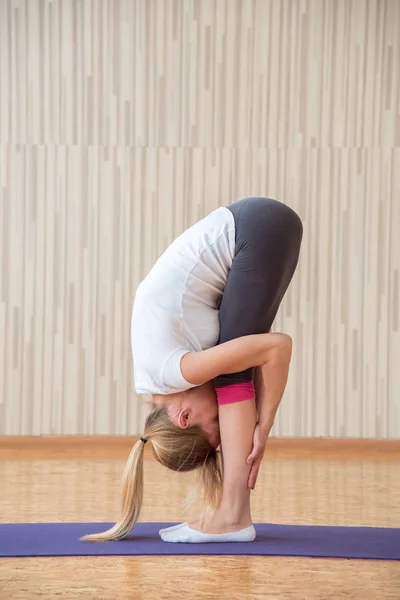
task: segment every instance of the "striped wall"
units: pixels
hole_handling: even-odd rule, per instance
[[[0,434],[134,434],[140,432],[147,409],[133,393],[130,345],[130,316],[135,289],[160,253],[182,230],[215,208],[251,194],[281,199],[298,211],[304,221],[305,234],[300,264],[274,328],[288,332],[294,338],[294,357],[290,381],[275,428],[275,434],[297,436],[396,437],[400,436],[400,1],[394,0],[0,0]]]

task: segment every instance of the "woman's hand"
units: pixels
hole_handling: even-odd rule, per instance
[[[253,435],[253,448],[247,460],[247,464],[251,464],[251,468],[248,480],[248,488],[254,490],[261,462],[264,456],[265,448],[266,444],[272,424],[266,428],[262,428],[259,423],[257,423]]]

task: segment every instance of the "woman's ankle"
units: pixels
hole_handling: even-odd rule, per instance
[[[201,531],[204,533],[216,534],[231,533],[243,530],[251,526],[252,524],[251,516],[244,514],[240,516],[236,515],[228,514],[218,511],[207,519],[202,519],[194,523],[189,523],[192,529]]]
[[[218,511],[221,517],[225,524],[231,527],[241,527],[243,528],[251,525],[252,523],[251,512],[249,507],[245,507],[241,509],[236,508],[238,507],[226,506],[221,505]]]

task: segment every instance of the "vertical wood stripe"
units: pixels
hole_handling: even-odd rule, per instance
[[[275,434],[296,436],[399,437],[400,429],[400,1],[389,0],[0,0],[0,434],[139,434],[147,410],[133,393],[130,342],[130,316],[135,289],[162,251],[180,232],[215,208],[249,195],[264,195],[282,200],[300,213],[306,233],[299,268],[274,326],[294,338],[294,356],[288,388],[275,427]]]

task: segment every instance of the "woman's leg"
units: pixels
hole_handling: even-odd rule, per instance
[[[249,198],[228,207],[233,212],[236,226],[236,254],[226,284],[220,307],[220,344],[246,335],[266,333],[271,329],[280,305],[295,272],[299,256],[302,237],[302,224],[296,213],[282,203],[272,200],[260,198]],[[254,373],[252,368],[245,372],[218,376],[214,382],[216,388],[252,381]]]
[[[220,506],[208,522],[204,524],[201,531],[211,533],[222,533],[241,530],[251,525],[252,521],[250,507],[250,491],[248,487],[248,480],[250,468],[246,461],[251,451],[254,430],[256,422],[256,405],[254,399],[241,402],[219,406],[219,418],[221,437],[221,444],[223,452],[223,492]]]
[[[302,236],[302,225],[298,216],[286,206],[272,200],[256,198],[240,202],[231,207],[236,222],[236,256],[229,274],[220,308],[220,343],[242,336],[270,331],[274,319],[297,266]],[[210,522],[209,527],[220,528],[221,532],[229,530],[238,530],[251,521],[248,481],[251,465],[247,465],[247,459],[252,449],[254,427],[257,421],[256,404],[254,400],[219,405],[220,427],[224,464],[223,496],[221,506]],[[219,395],[224,391],[225,398],[239,383],[252,381],[254,369],[242,373],[222,375],[214,382]],[[267,384],[262,376],[263,385]]]

